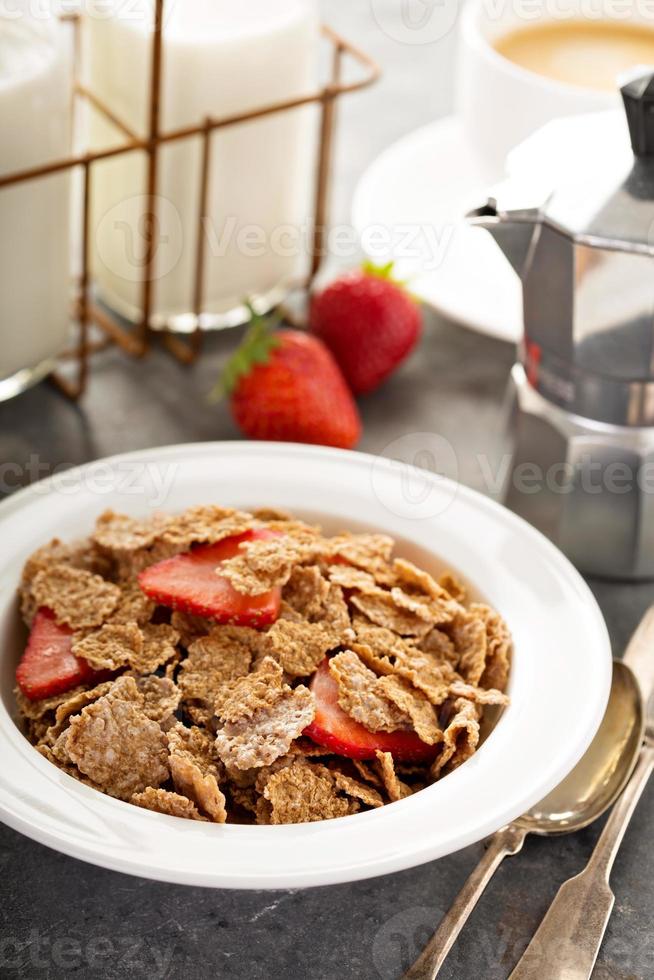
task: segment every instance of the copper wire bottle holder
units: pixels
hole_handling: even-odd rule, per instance
[[[73,314],[77,329],[77,338],[72,348],[61,355],[61,361],[73,361],[75,365],[73,380],[54,370],[51,377],[59,389],[71,399],[78,399],[87,388],[90,354],[114,343],[128,355],[142,358],[150,350],[154,335],[158,335],[169,352],[182,364],[194,363],[201,351],[203,331],[199,324],[204,309],[206,236],[204,230],[210,191],[212,135],[218,130],[314,104],[320,105],[320,127],[317,151],[315,194],[311,227],[310,263],[308,275],[301,285],[309,289],[324,260],[337,101],[340,96],[363,89],[376,81],[380,73],[376,62],[325,24],[321,33],[331,47],[331,74],[328,82],[316,92],[221,118],[208,117],[196,124],[166,132],[161,128],[161,96],[165,63],[164,0],[156,0],[151,48],[150,94],[148,112],[148,136],[142,139],[96,95],[80,82],[80,14],[65,14],[60,19],[70,23],[75,33],[74,94],[107,120],[122,135],[122,142],[109,148],[76,154],[39,166],[0,176],[0,191],[6,187],[77,168],[82,171],[81,263]],[[119,320],[95,302],[91,294],[90,255],[90,222],[93,167],[95,163],[139,151],[147,156],[145,253],[144,257],[140,320],[133,329],[127,329]],[[196,224],[193,301],[196,326],[188,338],[182,338],[166,328],[154,330],[152,322],[156,242],[158,169],[160,147],[199,136],[202,141],[199,202]],[[343,63],[348,56],[364,71],[363,77],[353,82],[343,82]],[[91,325],[99,330],[99,339],[90,339]]]

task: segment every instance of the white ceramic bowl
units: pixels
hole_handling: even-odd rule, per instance
[[[321,885],[381,875],[437,858],[478,840],[510,821],[549,792],[579,759],[600,723],[608,695],[611,667],[609,642],[602,616],[585,582],[556,548],[523,521],[483,496],[425,472],[411,473],[397,463],[360,454],[295,445],[230,443],[179,446],[130,454],[80,468],[17,493],[1,505],[0,678],[0,818],[22,833],[77,858],[129,873],[174,882],[216,887],[273,888]],[[24,557],[54,535],[69,539],[87,533],[99,512],[109,506],[139,515],[157,508],[174,510],[211,501],[245,507],[266,504],[322,517],[331,528],[369,526],[401,539],[400,551],[437,568],[445,564],[458,570],[505,616],[514,634],[515,650],[510,682],[511,705],[475,756],[441,782],[403,801],[377,810],[321,823],[270,827],[203,824],[151,813],[89,789],[49,764],[26,740],[13,722],[13,673],[22,645],[15,591]]]

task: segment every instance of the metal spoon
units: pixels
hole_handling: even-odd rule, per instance
[[[580,762],[554,790],[525,814],[489,838],[487,849],[419,958],[404,975],[404,980],[434,980],[451,948],[495,871],[506,855],[514,855],[520,851],[528,834],[553,835],[577,831],[591,823],[609,808],[624,788],[635,766],[643,739],[645,714],[644,705],[654,686],[654,606],[645,615],[630,642],[623,661],[614,661],[612,683],[608,705],[598,732]]]

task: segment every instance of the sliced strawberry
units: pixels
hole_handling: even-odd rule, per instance
[[[430,762],[436,756],[437,748],[422,741],[415,732],[404,731],[372,733],[342,710],[338,703],[338,687],[329,670],[329,660],[325,659],[316,672],[310,685],[316,705],[316,714],[313,722],[303,731],[304,735],[333,752],[354,759],[374,759],[376,750],[388,752],[398,761]]]
[[[250,596],[237,592],[228,580],[216,573],[221,563],[236,556],[242,543],[276,536],[276,532],[263,529],[224,539],[216,544],[198,546],[189,551],[146,568],[138,577],[140,587],[147,596],[159,604],[184,612],[212,619],[221,624],[260,627],[272,624],[278,617],[281,600],[281,591],[278,587],[260,595]]]
[[[46,608],[40,608],[34,618],[27,645],[16,672],[16,680],[21,691],[29,700],[40,700],[66,691],[80,684],[96,678],[96,672],[83,660],[72,654],[73,632],[68,626],[58,624],[52,611]]]

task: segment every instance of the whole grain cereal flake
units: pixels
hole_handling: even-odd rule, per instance
[[[486,688],[494,688],[503,691],[507,683],[510,665],[511,641],[511,635],[505,622],[497,612],[485,604],[474,604],[472,606],[484,620],[486,626],[487,646],[487,654],[484,672],[480,681],[480,685]]]
[[[292,689],[281,681],[281,667],[269,658],[265,658],[254,673],[233,683],[229,695],[215,706],[223,726],[216,733],[216,746],[218,754],[226,766],[244,770],[268,765],[288,752],[292,742],[314,719],[315,705],[310,691],[302,685]]]
[[[339,586],[344,589],[355,590],[360,593],[373,595],[380,591],[373,575],[358,568],[348,565],[336,564],[328,567],[327,572],[329,581]]]
[[[435,708],[424,694],[415,688],[406,680],[399,676],[387,675],[377,679],[377,689],[401,711],[410,717],[412,727],[421,740],[427,744],[432,745],[439,743],[443,738]]]
[[[384,693],[379,685],[380,679],[362,663],[358,656],[352,651],[344,651],[331,658],[329,665],[330,674],[338,684],[338,705],[351,717],[372,732],[391,732],[410,727],[411,723],[410,716],[394,704]]]
[[[396,675],[410,682],[417,690],[422,692],[434,706],[439,706],[448,698],[449,684],[458,677],[449,663],[404,642],[400,638],[396,638],[396,642],[388,647],[387,654],[378,640],[373,639],[375,649],[369,646],[367,642],[351,644],[353,649],[364,663],[377,673],[384,675]],[[366,633],[366,639],[371,638],[370,633]]]
[[[137,705],[130,701],[124,701],[109,694],[85,707],[80,714],[72,717],[66,735],[65,745],[68,756],[84,774],[88,776],[108,794],[126,800],[149,787],[158,787],[169,777],[167,744],[165,735],[157,723],[149,719]]]
[[[322,618],[325,605],[329,591],[329,581],[323,576],[319,567],[315,565],[294,567],[288,580],[283,589],[282,595],[285,602],[303,618],[311,622]]]
[[[343,558],[347,563],[370,573],[379,581],[386,583],[389,578],[390,569],[389,564],[394,545],[393,539],[383,534],[365,533],[354,535],[345,532],[327,540],[328,554],[333,557]]]
[[[238,721],[227,722],[216,734],[216,745],[222,761],[237,768],[248,769],[269,764],[289,750],[292,741],[314,720],[315,706],[310,692],[304,685],[294,689],[284,688],[268,708],[259,708],[253,715],[244,717]]]
[[[153,520],[139,520],[107,509],[97,520],[93,534],[95,543],[111,554],[137,551],[152,546],[161,530],[161,521]]]
[[[211,505],[201,505],[188,509],[179,515],[168,517],[161,536],[163,542],[180,550],[187,550],[194,544],[214,544],[226,538],[239,535],[253,528],[257,523],[250,514],[232,509]]]
[[[304,823],[344,816],[354,812],[359,808],[358,802],[340,795],[334,777],[326,768],[294,764],[272,775],[267,782],[262,795],[271,805],[270,823],[275,824]]]
[[[283,680],[283,671],[279,663],[269,656],[265,656],[256,665],[252,672],[227,683],[222,683],[215,701],[215,712],[225,721],[237,721],[245,716],[254,714],[260,708],[268,708],[278,697],[279,693],[285,686]]]
[[[207,820],[199,812],[194,803],[185,796],[159,788],[148,787],[144,790],[132,795],[130,802],[140,807],[165,815],[200,821]]]
[[[450,593],[427,572],[419,568],[411,562],[401,558],[394,558],[393,567],[399,586],[405,593],[418,594],[428,597],[434,601],[434,609],[438,618],[438,622],[444,623],[449,622],[462,610],[460,603],[452,597]]]
[[[75,656],[83,659],[96,670],[116,670],[125,666],[143,651],[143,635],[137,624],[135,622],[124,624],[105,624],[95,631],[75,637],[72,649]]]
[[[226,800],[218,784],[219,771],[210,737],[198,729],[186,729],[178,724],[168,732],[169,762],[170,771],[176,790],[194,802],[200,811],[207,815],[216,823],[223,823],[227,820]]]
[[[67,544],[55,538],[32,554],[28,559],[23,569],[19,590],[22,615],[26,625],[30,626],[39,605],[32,592],[32,582],[40,571],[46,571],[56,564],[62,564],[97,574],[103,575],[109,572],[109,564],[98,551],[90,538]]]
[[[438,778],[445,768],[451,769],[456,768],[473,755],[479,742],[479,736],[480,730],[478,709],[472,701],[458,698],[454,703],[455,714],[451,719],[444,732],[443,746],[439,755],[431,767],[431,774],[434,779]]]
[[[355,779],[337,770],[330,770],[337,789],[343,792],[351,798],[360,800],[363,804],[375,808],[383,806],[383,800],[379,792],[370,786]]]
[[[176,657],[177,653],[176,645],[179,640],[179,633],[170,624],[156,624],[150,623],[142,627],[143,644],[141,650],[136,652],[129,660],[130,667],[137,673],[144,674],[154,673],[158,668],[163,666]]]
[[[391,802],[396,802],[409,796],[412,795],[412,789],[400,780],[396,774],[394,761],[392,755],[387,752],[377,751],[376,755],[379,774],[382,780],[387,794]]]
[[[72,690],[54,695],[48,698],[34,700],[28,699],[18,687],[14,691],[17,705],[21,716],[26,719],[31,720],[38,720],[46,716],[54,716],[56,709],[70,698],[83,691],[83,687],[77,687]]]
[[[151,675],[137,677],[135,681],[136,689],[140,698],[138,702],[145,716],[156,722],[165,728],[172,720],[180,702],[181,692],[175,683],[169,678]]]
[[[174,610],[171,615],[170,624],[178,632],[182,646],[188,648],[193,641],[207,635],[215,625],[214,622],[206,618],[182,612],[178,610]]]
[[[108,693],[112,686],[112,681],[106,681],[88,690],[78,689],[68,692],[68,698],[57,707],[55,714],[54,724],[47,729],[44,740],[51,745],[55,743],[66,727],[70,717],[80,712],[86,706]]]
[[[509,704],[509,699],[507,695],[500,691],[492,688],[487,689],[468,684],[462,681],[454,681],[449,685],[448,692],[448,696],[453,698],[470,700],[478,705],[494,705],[505,706]]]
[[[218,626],[205,636],[198,638],[189,645],[187,658],[181,664],[178,679],[178,683],[185,699],[203,701],[213,706],[214,701],[226,683],[248,674],[254,653],[259,650],[263,637],[256,631],[247,627],[225,626]]]
[[[395,590],[395,595],[379,587],[375,592],[357,593],[353,594],[350,599],[351,603],[373,623],[389,630],[402,636],[424,637],[431,629],[434,624],[413,609],[404,608],[399,605],[397,599],[399,590]]]
[[[467,589],[465,585],[450,572],[445,572],[438,578],[438,583],[454,600],[463,605],[467,600]]]
[[[270,591],[273,587],[285,585],[290,578],[293,567],[298,558],[298,548],[287,535],[274,538],[254,540],[243,544],[240,549],[242,553],[222,563],[220,569],[220,575],[228,580],[236,591],[242,594],[255,596]]]
[[[108,619],[110,624],[126,624],[135,622],[140,626],[144,626],[150,623],[155,609],[155,603],[146,596],[142,591],[136,580],[127,580],[120,583],[121,593],[117,607]]]
[[[443,625],[451,622],[456,614],[456,604],[450,599],[429,596],[411,592],[407,592],[396,586],[389,591],[398,609],[413,613],[431,627],[435,625]]]
[[[423,652],[431,654],[439,660],[447,661],[453,668],[457,667],[460,657],[451,638],[448,634],[438,627],[434,627],[426,636],[419,641],[418,646]]]
[[[487,652],[487,645],[486,623],[479,610],[472,607],[456,617],[452,626],[451,635],[459,657],[457,669],[465,681],[471,684],[479,684],[485,668]]]
[[[339,645],[339,636],[326,624],[311,623],[302,621],[298,623],[279,619],[266,634],[267,647],[270,653],[281,665],[285,673],[293,677],[304,677],[313,674],[328,652]]]
[[[86,629],[99,626],[110,616],[117,606],[120,598],[120,589],[114,584],[106,581],[99,576],[85,570],[58,563],[39,571],[32,582],[31,591],[37,606],[51,609],[59,624],[65,624],[74,629]]]

